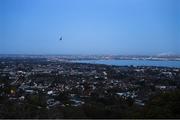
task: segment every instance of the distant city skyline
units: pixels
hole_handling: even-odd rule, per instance
[[[74,54],[93,55],[97,54],[128,55],[151,55],[176,54],[180,55],[180,0],[0,0],[0,54]],[[62,35],[62,40],[59,39]]]

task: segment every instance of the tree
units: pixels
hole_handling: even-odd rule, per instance
[[[154,97],[148,102],[144,109],[144,117],[149,118],[180,118],[180,90],[178,90],[173,92],[161,93],[161,94]]]

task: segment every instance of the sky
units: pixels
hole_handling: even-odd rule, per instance
[[[0,0],[0,54],[101,54],[138,55],[160,54],[165,53],[180,54],[180,0]],[[64,37],[62,41],[58,40],[60,36]]]

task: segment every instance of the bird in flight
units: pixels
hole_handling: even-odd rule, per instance
[[[62,39],[62,35],[59,40],[61,41]]]

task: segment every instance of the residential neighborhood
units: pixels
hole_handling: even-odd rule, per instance
[[[7,58],[1,58],[0,61],[0,92],[1,101],[0,105],[3,106],[4,102],[9,102],[17,104],[22,104],[26,103],[34,105],[35,108],[40,110],[43,109],[50,110],[60,108],[64,109],[70,107],[81,107],[88,104],[92,104],[92,101],[97,102],[99,99],[101,103],[102,102],[112,98],[120,102],[122,100],[127,101],[136,106],[143,108],[149,100],[152,97],[160,93],[178,90],[180,87],[180,68],[157,67],[137,66],[138,67],[130,66],[116,66],[104,65],[80,63],[76,63],[68,61],[57,61],[51,60],[44,58],[21,58],[17,59]],[[111,104],[106,102],[104,104],[105,105]],[[3,117],[1,113],[0,117]]]

